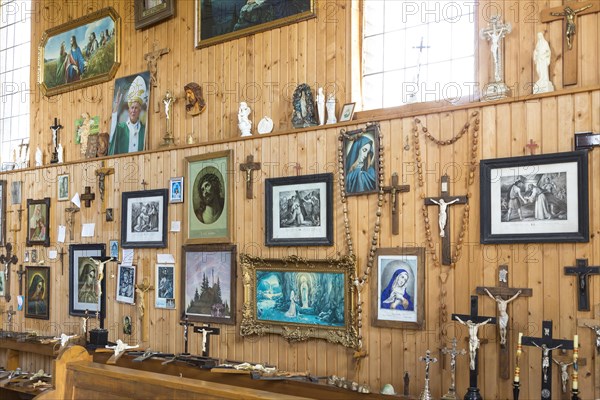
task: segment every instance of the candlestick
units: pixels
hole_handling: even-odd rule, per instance
[[[578,334],[574,335],[574,342],[573,340],[574,345],[573,343],[574,348],[578,348],[578,335],[576,335]]]
[[[518,345],[521,345],[522,344],[522,340],[523,334],[522,332],[519,332],[518,337]]]

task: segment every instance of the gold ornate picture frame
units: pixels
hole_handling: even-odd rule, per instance
[[[358,349],[359,341],[356,325],[357,321],[355,307],[355,287],[352,282],[355,271],[355,258],[345,256],[337,259],[317,260],[309,260],[296,256],[292,256],[282,259],[268,259],[242,254],[240,258],[244,292],[243,315],[240,330],[242,336],[277,334],[290,342],[304,341],[313,338],[324,339],[332,343],[337,343],[349,348]]]

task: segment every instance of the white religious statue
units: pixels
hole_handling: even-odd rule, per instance
[[[337,123],[337,119],[335,114],[336,100],[334,94],[330,94],[328,97],[326,104],[327,114],[327,119],[326,124],[333,124]]]
[[[449,202],[447,202],[442,198],[438,201],[431,199],[432,202],[438,205],[440,209],[438,216],[438,220],[440,231],[440,237],[445,237],[445,228],[447,220],[447,207],[450,205],[455,203],[461,199],[457,198]]]
[[[42,150],[38,147],[37,147],[35,155],[35,166],[38,167],[42,166],[43,164],[43,155]]]
[[[549,355],[550,351],[554,350],[562,346],[562,344],[559,344],[559,345],[552,348],[548,348],[546,344],[542,344],[540,347],[536,342],[532,342],[533,345],[541,349],[542,351],[542,360],[543,378],[544,382],[547,382],[548,377],[547,373],[548,369],[550,366],[550,357]]]
[[[202,333],[202,353],[205,353],[206,351],[206,347],[207,341],[208,331],[204,329],[203,329],[198,333]]]
[[[522,291],[520,290],[513,296],[505,301],[500,295],[494,297],[487,288],[484,289],[488,296],[493,300],[497,302],[498,312],[499,316],[498,321],[498,325],[500,333],[500,344],[503,348],[506,343],[507,325],[508,327],[509,316],[507,312],[507,304],[514,300],[520,295]]]
[[[63,163],[64,161],[64,150],[62,144],[58,144],[57,148],[56,149],[57,153],[58,163]]]
[[[238,114],[238,126],[240,130],[242,137],[251,136],[252,123],[249,119],[249,114],[250,116],[251,110],[249,106],[248,106],[246,102],[240,102]]]
[[[567,385],[569,377],[568,369],[568,365],[569,366],[573,364],[573,362],[569,363],[564,363],[566,362],[559,361],[553,358],[553,361],[560,367],[561,373],[561,380],[562,392],[565,393],[567,392]]]
[[[470,370],[475,370],[475,361],[477,353],[477,350],[480,346],[480,341],[478,337],[478,328],[486,324],[491,321],[491,317],[482,322],[478,324],[474,323],[470,320],[464,321],[457,316],[455,316],[456,320],[462,324],[467,326],[469,331],[469,344],[470,366]]]
[[[301,281],[300,287],[301,303],[302,303],[301,307],[305,309],[310,307],[309,306],[309,290],[307,282],[307,278],[304,276],[302,276]]]
[[[325,123],[325,96],[323,92],[323,88],[319,87],[317,91],[316,99],[319,122],[319,125],[324,125]]]
[[[533,57],[536,67],[538,78],[533,87],[533,94],[550,92],[555,90],[552,83],[549,79],[549,66],[551,58],[551,52],[549,44],[545,39],[543,32],[538,32],[538,40],[533,53]]]

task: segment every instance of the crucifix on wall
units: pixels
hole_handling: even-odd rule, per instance
[[[441,197],[429,197],[425,198],[424,203],[426,205],[439,205],[438,222],[440,230],[440,236],[442,239],[442,265],[452,265],[451,251],[451,247],[448,210],[448,206],[455,204],[465,204],[469,201],[466,196],[449,196],[449,179],[448,175],[443,175],[441,178]]]
[[[564,271],[565,275],[577,275],[578,307],[578,311],[590,311],[589,298],[589,275],[596,275],[600,274],[600,267],[596,266],[590,267],[587,259],[576,259],[576,267],[564,267]]]
[[[138,316],[140,320],[141,341],[145,343],[149,342],[149,316],[147,312],[144,311],[147,309],[147,298],[146,294],[151,290],[154,290],[154,286],[150,284],[148,278],[144,276],[142,283],[135,285],[137,297],[136,302],[138,309],[139,314]]]
[[[152,87],[157,87],[157,63],[160,58],[164,55],[168,54],[170,52],[170,48],[156,49],[158,46],[158,42],[154,42],[153,47],[154,51],[145,54],[144,59],[146,60],[148,69],[150,72],[150,82]]]
[[[5,276],[5,289],[4,287],[5,294],[5,298],[8,303],[11,300],[10,289],[10,268],[11,264],[15,264],[18,262],[18,258],[15,254],[11,254],[12,252],[12,244],[10,243],[5,244],[6,254],[0,255],[0,263],[4,265],[5,268],[3,272]]]
[[[596,13],[600,11],[600,4],[596,1],[581,2],[575,1],[570,1],[560,6],[554,7],[542,10],[540,16],[540,21],[546,23],[558,20],[563,20],[563,50],[562,54],[563,64],[563,86],[573,85],[577,83],[578,65],[578,43],[576,39],[577,17],[585,14]]]
[[[398,185],[398,174],[393,172],[390,186],[384,186],[381,188],[383,192],[391,194],[391,198],[392,222],[392,234],[397,235],[399,234],[399,213],[398,198],[397,194],[410,191],[410,185]]]
[[[261,162],[254,162],[254,158],[253,155],[248,155],[246,158],[246,163],[240,164],[240,170],[246,173],[246,179],[245,177],[246,185],[246,199],[253,199],[253,185],[252,172],[261,170]]]
[[[600,304],[596,304],[594,307],[594,314],[595,318],[578,318],[577,323],[578,327],[586,328],[585,331],[578,330],[578,334],[583,338],[587,338],[587,332],[591,332],[591,336],[592,340],[590,342],[594,344],[596,355],[592,358],[594,362],[594,394],[593,398],[597,399],[600,398],[600,317]],[[578,361],[579,366],[583,365],[580,358]]]
[[[99,189],[101,202],[104,203],[105,184],[105,180],[106,176],[112,175],[115,171],[114,168],[107,167],[103,167],[98,169],[95,171],[96,176],[98,176],[98,187]]]

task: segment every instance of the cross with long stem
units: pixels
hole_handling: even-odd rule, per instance
[[[0,255],[0,264],[4,264],[5,268],[3,272],[5,276],[5,298],[8,303],[11,299],[10,290],[10,265],[18,263],[18,258],[15,254],[11,254],[12,252],[12,244],[8,242],[5,246],[6,251],[6,255]]]

